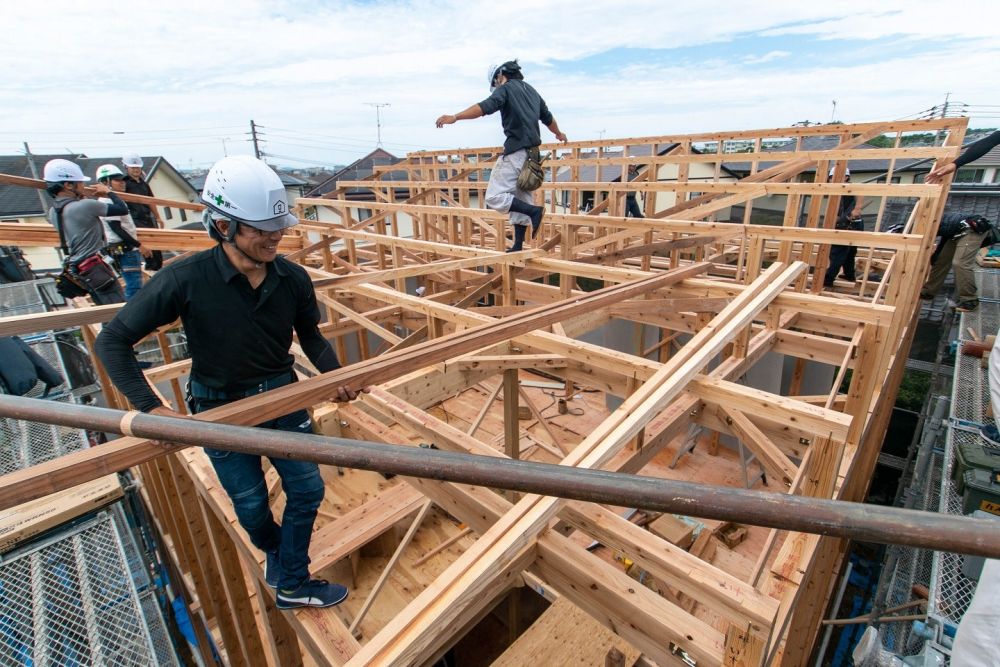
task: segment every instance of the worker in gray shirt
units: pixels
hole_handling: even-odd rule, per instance
[[[47,192],[54,198],[54,204],[49,213],[50,222],[60,231],[66,254],[64,262],[69,271],[77,276],[82,287],[87,290],[96,305],[125,302],[124,295],[114,270],[99,255],[107,244],[101,217],[123,215],[129,212],[127,206],[106,184],[95,184],[93,188],[97,195],[111,200],[110,204],[89,199],[83,183],[91,181],[74,162],[64,159],[54,159],[46,163],[43,172]]]
[[[491,95],[480,103],[474,104],[457,114],[440,116],[435,123],[438,128],[452,124],[459,120],[474,119],[500,111],[503,130],[506,137],[501,156],[493,167],[485,197],[485,204],[490,209],[510,213],[510,221],[514,225],[515,241],[509,252],[521,251],[528,224],[532,226],[532,238],[536,235],[544,213],[543,207],[535,205],[533,194],[517,188],[517,180],[527,156],[527,150],[541,145],[538,123],[543,123],[562,142],[568,141],[544,101],[535,89],[524,81],[519,64],[514,60],[490,69],[489,76]]]

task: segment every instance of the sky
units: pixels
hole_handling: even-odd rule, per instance
[[[261,126],[261,147],[271,164],[302,167],[347,164],[376,147],[380,113],[382,147],[399,156],[415,150],[499,145],[503,139],[498,115],[435,129],[434,121],[440,114],[455,113],[488,97],[488,69],[517,57],[527,81],[539,91],[571,140],[781,127],[800,122],[858,122],[915,118],[948,98],[951,111],[971,116],[970,127],[1000,127],[1000,2],[969,0],[958,6],[920,0],[710,2],[551,0],[462,1],[200,1],[85,3],[52,0],[46,3],[0,2],[0,24],[6,28],[0,59],[0,154],[24,153],[24,141],[35,154],[75,152],[98,158],[133,151],[162,155],[180,169],[207,167],[225,154],[250,154],[250,120]]]

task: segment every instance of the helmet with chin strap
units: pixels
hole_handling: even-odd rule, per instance
[[[231,242],[236,235],[239,224],[245,224],[263,232],[275,232],[298,224],[298,219],[288,211],[287,194],[279,176],[262,160],[249,156],[230,156],[217,161],[207,174],[201,198],[206,207],[203,217],[203,224],[213,239]],[[223,235],[214,222],[219,219],[227,219],[233,222]]]

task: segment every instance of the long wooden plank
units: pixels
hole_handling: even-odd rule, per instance
[[[335,520],[327,523],[314,534],[310,544],[310,557],[314,571],[321,571],[349,555],[388,530],[421,507],[425,497],[409,485],[397,484]]]

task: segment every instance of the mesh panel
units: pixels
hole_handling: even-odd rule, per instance
[[[64,454],[79,450],[89,446],[86,432],[80,429],[4,418],[0,420],[0,474],[5,474],[56,458]],[[65,397],[56,402],[69,402],[69,397]]]
[[[950,424],[942,441],[925,447],[932,447],[927,475],[917,475],[907,491],[914,500],[913,509],[963,515],[962,498],[956,491],[952,476],[956,449],[960,443],[981,441],[978,431],[979,424],[989,421],[985,417],[990,398],[987,368],[981,367],[979,358],[957,354],[952,385]],[[913,597],[912,584],[925,584],[930,592],[927,612],[957,625],[968,608],[976,589],[976,583],[961,572],[965,557],[957,554],[891,546],[889,554],[894,566],[882,576],[890,577],[885,607],[890,607],[910,601]],[[959,330],[961,338],[967,341],[969,328],[985,336],[1000,329],[1000,271],[976,271],[976,278],[980,288],[981,307],[977,311],[962,314]],[[901,655],[917,655],[925,648],[923,640],[911,635],[909,623],[887,623],[880,626],[879,631],[883,647]]]
[[[28,281],[14,283],[0,284],[0,317],[34,314],[47,312],[48,305],[40,290],[40,283],[53,283],[52,279]]]
[[[3,619],[3,640],[0,644],[0,664],[44,667],[70,665],[147,665],[158,664],[122,549],[109,514],[82,527],[71,534],[35,550],[18,554],[0,566],[0,613]]]

